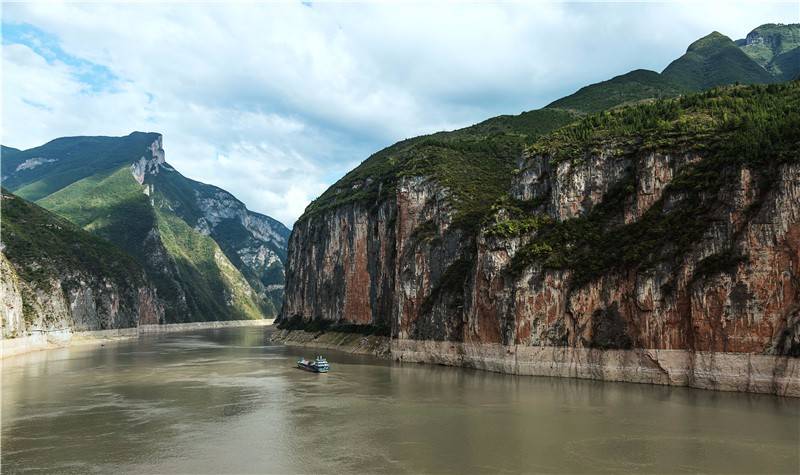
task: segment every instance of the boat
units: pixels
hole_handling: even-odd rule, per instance
[[[317,355],[313,361],[307,360],[303,358],[297,361],[297,367],[304,370],[317,373],[326,373],[330,370],[330,365],[324,357]]]

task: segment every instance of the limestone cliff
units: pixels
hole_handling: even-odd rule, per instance
[[[463,224],[457,190],[433,174],[403,173],[376,196],[347,198],[343,186],[334,184],[335,205],[314,206],[298,221],[290,239],[285,303],[280,321],[288,328],[372,325],[390,329],[396,359],[466,365],[516,373],[588,377],[800,395],[800,196],[800,164],[796,117],[800,83],[784,86],[734,88],[587,117],[542,138],[508,159],[517,163],[506,190],[472,228]],[[369,186],[367,177],[351,189]]]

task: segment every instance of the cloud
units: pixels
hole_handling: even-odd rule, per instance
[[[3,9],[3,72],[2,143],[26,149],[64,135],[124,135],[135,129],[163,132],[167,157],[184,175],[228,189],[254,209],[291,224],[311,199],[372,152],[406,137],[473,124],[490,116],[538,108],[585,85],[641,67],[659,70],[682,53],[691,41],[714,30],[739,38],[759,24],[770,21],[797,21],[795,3],[673,3],[669,4],[525,3],[466,4],[390,3],[299,3],[165,4],[4,4]]]

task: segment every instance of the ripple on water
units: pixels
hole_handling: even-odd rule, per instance
[[[490,473],[549,472],[797,472],[800,401],[649,386],[512,376],[421,365],[395,365],[377,359],[325,352],[335,371],[324,376],[295,370],[295,357],[314,351],[264,344],[263,331],[228,329],[188,335],[145,338],[122,345],[37,358],[3,371],[3,468],[12,473],[26,469],[53,472],[147,473],[250,472]]]
[[[714,468],[713,464],[722,464],[723,471],[756,473],[780,472],[779,467],[791,466],[792,459],[797,460],[797,447],[779,447],[772,443],[765,443],[754,439],[743,440],[694,436],[637,436],[603,437],[580,439],[567,443],[564,449],[569,456],[582,461],[582,465],[595,467],[599,471],[618,471],[622,468],[626,471],[652,471],[669,467],[676,472],[695,473],[699,471],[717,470],[721,467]],[[764,465],[764,460],[771,460],[778,462],[771,470],[769,465]],[[707,465],[704,461],[714,461]]]

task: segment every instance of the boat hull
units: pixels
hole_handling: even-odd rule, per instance
[[[324,373],[329,372],[327,368],[323,369],[312,365],[309,365],[298,363],[297,367],[306,371],[312,372],[315,373]]]

